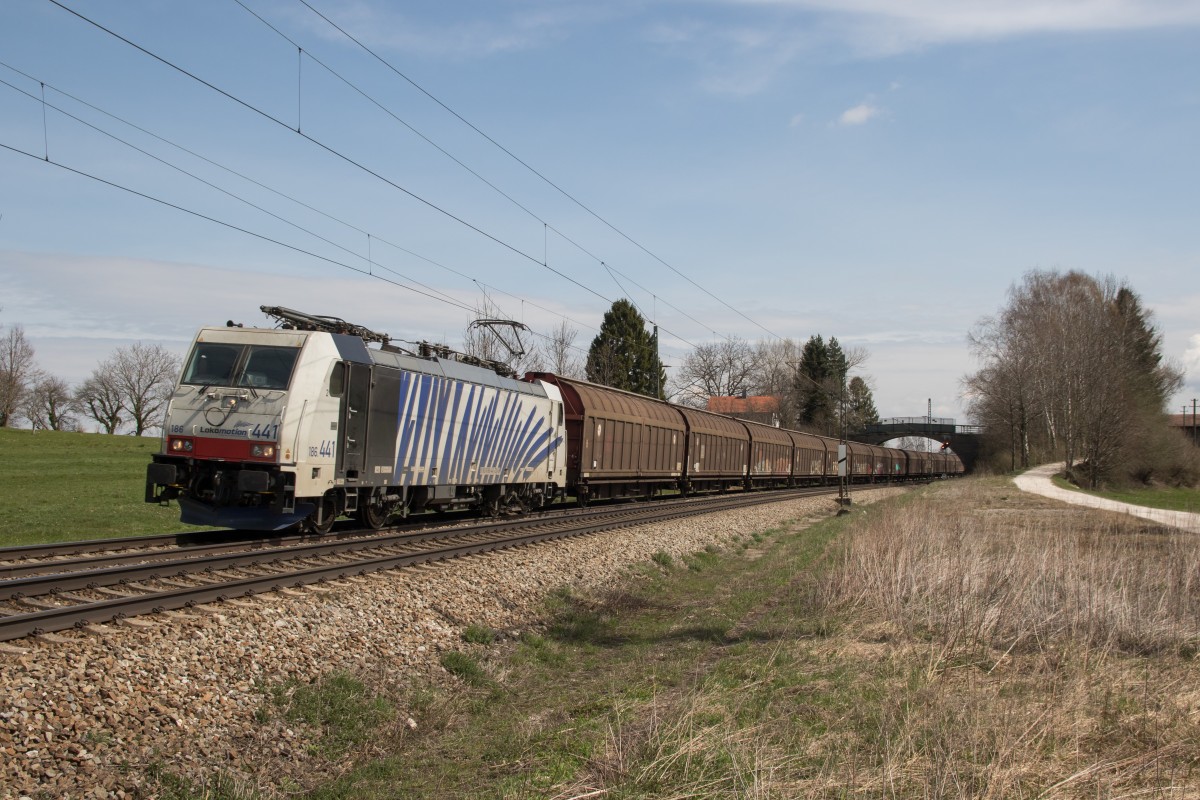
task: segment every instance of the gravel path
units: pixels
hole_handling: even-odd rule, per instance
[[[0,798],[138,797],[146,768],[155,763],[195,780],[223,772],[271,794],[283,776],[308,776],[303,761],[307,731],[255,719],[268,700],[270,687],[290,679],[306,684],[331,671],[345,671],[397,686],[449,679],[438,662],[441,651],[462,648],[461,632],[469,624],[485,625],[513,636],[538,624],[545,597],[560,586],[593,587],[614,585],[630,565],[645,562],[660,549],[675,558],[795,519],[827,517],[836,508],[831,498],[786,501],[743,511],[730,512],[341,581],[326,586],[280,592],[107,627],[97,633],[73,632],[0,645],[0,782]],[[866,504],[903,490],[880,489],[854,492],[855,503]]]
[[[1014,478],[1014,483],[1023,491],[1034,493],[1067,503],[1132,515],[1191,532],[1200,532],[1200,514],[1159,509],[1125,503],[1097,497],[1081,492],[1065,489],[1055,485],[1050,478],[1065,469],[1065,463],[1056,463],[1033,468]]]

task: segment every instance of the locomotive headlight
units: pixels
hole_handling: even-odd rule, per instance
[[[273,458],[275,454],[275,446],[272,444],[253,444],[251,450],[252,457],[261,458]]]
[[[192,452],[193,448],[193,442],[191,439],[183,438],[175,438],[170,440],[169,449],[173,452]]]

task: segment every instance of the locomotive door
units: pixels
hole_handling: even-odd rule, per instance
[[[349,481],[357,481],[363,468],[367,439],[368,415],[371,381],[371,365],[345,362],[346,375],[345,390],[342,396],[340,416],[341,445],[337,457],[337,475]]]
[[[557,442],[562,438],[563,414],[563,403],[556,403],[556,408],[551,410],[551,420],[553,435],[549,436],[548,447],[548,476],[552,481],[557,471],[557,461],[558,447]],[[554,419],[558,419],[555,425]]]

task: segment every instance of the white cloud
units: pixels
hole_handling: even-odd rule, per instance
[[[1185,350],[1183,358],[1184,362],[1184,368],[1187,370],[1188,376],[1194,378],[1200,371],[1200,334],[1195,334],[1190,337],[1188,348]]]
[[[798,113],[793,116],[789,122],[789,127],[798,127],[802,125],[804,121],[804,116],[802,113]]]
[[[999,3],[994,0],[835,0],[729,0],[736,6],[756,5],[810,12],[824,12],[841,19],[843,31],[862,47],[881,52],[898,52],[931,44],[991,39],[1028,34],[1140,29],[1200,25],[1200,5],[1190,0],[1076,0],[1052,2],[1048,0],[1009,0]]]
[[[498,53],[529,50],[568,36],[573,29],[599,22],[612,16],[615,10],[606,8],[604,4],[532,3],[512,11],[510,6],[496,4],[496,14],[426,14],[418,7],[409,7],[377,0],[351,0],[333,12],[325,12],[335,23],[369,46],[436,57],[467,58],[484,57]],[[297,18],[319,35],[343,43],[345,39],[325,22],[310,14],[296,11]]]
[[[867,103],[862,103],[843,112],[839,118],[839,124],[846,126],[862,125],[880,113],[878,108]]]

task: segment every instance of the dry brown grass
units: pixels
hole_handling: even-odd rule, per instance
[[[842,632],[818,648],[847,665],[858,664],[856,681],[880,702],[875,711],[857,709],[829,722],[831,729],[857,731],[860,739],[847,747],[832,736],[821,743],[825,766],[804,793],[811,796],[1004,797],[1200,797],[1200,687],[1195,657],[1200,643],[1200,539],[1108,515],[1062,510],[1025,498],[996,482],[964,482],[914,501],[851,532],[841,561],[821,586],[820,603],[847,616]]]
[[[991,508],[1000,485],[963,482],[939,491],[936,500],[919,499],[860,529],[847,539],[843,560],[825,584],[825,602],[838,607],[868,609],[910,636],[937,640],[950,657],[1077,648],[1093,659],[1113,651],[1144,655],[1176,653],[1193,656],[1200,645],[1200,537],[1147,526],[1116,515],[1080,511],[1067,514],[1031,508],[1004,513]]]

